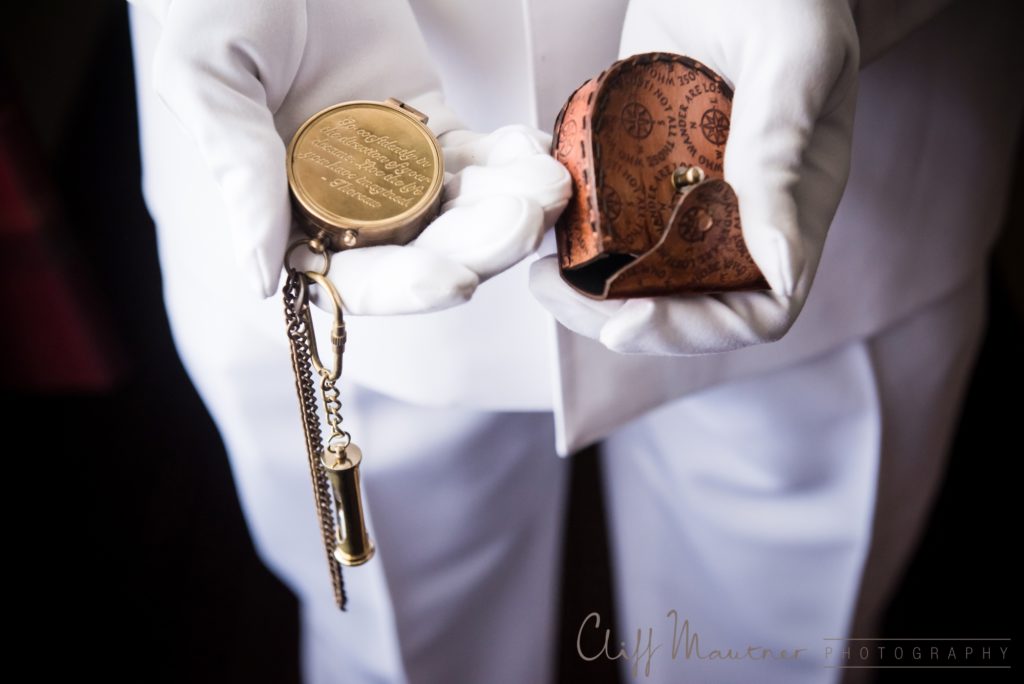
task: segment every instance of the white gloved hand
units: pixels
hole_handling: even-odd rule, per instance
[[[554,256],[540,260],[531,269],[531,291],[563,325],[618,352],[681,355],[724,351],[778,339],[789,329],[804,304],[820,258],[826,234],[847,180],[858,69],[858,38],[848,0],[713,0],[633,0],[625,17],[620,56],[652,51],[676,52],[698,59],[734,86],[731,126],[724,162],[724,175],[737,194],[746,244],[772,291],[598,301],[579,295],[561,280]]]
[[[412,13],[405,0],[380,0],[364,7],[321,0],[135,0],[163,24],[155,59],[154,85],[160,97],[194,139],[201,155],[221,189],[237,262],[253,288],[266,297],[274,294],[280,282],[284,253],[293,229],[285,166],[286,141],[304,118],[318,109],[310,107],[295,121],[296,102],[318,101],[318,108],[345,99],[384,99],[365,92],[386,86],[386,95],[402,99],[430,116],[429,125],[442,144],[447,172],[441,215],[408,247],[387,246],[352,250],[334,255],[330,272],[350,313],[375,314],[413,313],[448,307],[467,300],[479,282],[513,265],[532,251],[570,197],[569,173],[548,154],[549,136],[525,127],[506,127],[486,136],[459,130],[457,119],[444,105],[422,41],[403,40],[402,50],[393,50],[388,36],[419,36]],[[337,97],[344,88],[361,93],[354,97]]]
[[[380,315],[416,313],[448,308],[468,300],[480,282],[505,270],[536,250],[547,227],[552,226],[571,195],[571,179],[566,169],[549,155],[550,135],[525,126],[505,126],[488,135],[458,129],[439,137],[447,170],[440,215],[413,241],[406,246],[376,246],[343,251],[333,255],[329,275],[339,290],[347,313]],[[319,257],[299,249],[292,258],[292,265],[310,270],[320,267]],[[314,303],[322,304],[314,291]]]

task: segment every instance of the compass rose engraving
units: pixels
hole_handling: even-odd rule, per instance
[[[726,142],[728,135],[730,123],[729,118],[721,111],[715,108],[712,108],[705,111],[701,119],[700,127],[702,133],[706,139],[716,145],[721,145]]]
[[[638,102],[634,101],[626,104],[623,108],[621,114],[621,121],[626,132],[631,136],[638,139],[642,139],[647,137],[652,133],[654,123],[653,118],[648,109]]]

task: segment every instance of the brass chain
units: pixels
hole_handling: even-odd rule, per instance
[[[310,337],[314,332],[308,328],[308,285],[306,277],[300,272],[289,268],[283,291],[285,318],[298,397],[316,508],[336,603],[341,610],[345,610],[347,601],[341,568],[334,555],[337,538],[333,505],[332,490],[320,458],[323,447],[310,349]],[[332,379],[325,377],[322,386],[328,423],[331,427],[331,441],[337,436],[349,437],[340,427],[340,403]],[[332,400],[328,400],[330,389]]]
[[[342,420],[341,411],[340,393],[335,384],[336,380],[328,375],[323,374],[321,384],[321,391],[324,404],[326,421],[330,429],[330,434],[327,441],[327,448],[334,453],[342,453],[351,442],[351,435],[341,427]]]

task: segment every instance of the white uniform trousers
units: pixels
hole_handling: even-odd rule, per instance
[[[984,278],[980,275],[956,291],[871,338],[856,341],[800,365],[710,389],[658,409],[613,434],[603,446],[618,626],[612,655],[624,640],[629,658],[619,660],[624,676],[650,682],[752,682],[797,684],[840,681],[838,637],[879,637],[878,621],[914,549],[941,480],[945,458],[982,331],[985,308]],[[834,646],[833,657],[826,658],[825,646]]]
[[[956,292],[874,337],[849,344],[806,363],[711,389],[659,409],[613,434],[602,446],[619,629],[610,640],[609,656],[624,645],[630,657],[619,659],[625,679],[655,682],[834,682],[843,673],[824,658],[828,638],[849,636],[855,620],[861,636],[877,636],[877,621],[915,545],[940,482],[944,459],[980,336],[984,312],[984,282],[981,275]],[[303,666],[309,684],[332,682],[549,682],[555,660],[558,569],[566,468],[552,453],[548,414],[492,414],[418,408],[363,391],[347,403],[352,422],[376,447],[366,460],[366,484],[380,561],[348,573],[353,610],[344,616],[332,610],[324,573],[305,589]],[[608,625],[606,615],[600,625],[580,621],[583,642]],[[752,654],[744,660],[714,660],[714,650]],[[674,631],[682,636],[684,620],[690,629],[672,657]],[[599,649],[583,649],[576,657],[595,657]],[[311,520],[297,534],[313,537]]]

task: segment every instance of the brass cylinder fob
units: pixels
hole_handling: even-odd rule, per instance
[[[383,244],[404,244],[415,238],[438,212],[443,181],[443,157],[438,142],[426,124],[427,116],[390,97],[386,102],[354,101],[334,105],[312,116],[295,132],[287,151],[287,170],[289,183],[299,222],[306,233],[325,242],[333,250]]]

